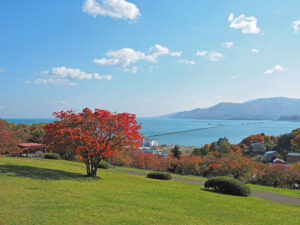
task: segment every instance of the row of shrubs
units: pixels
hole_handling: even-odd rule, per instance
[[[221,193],[234,195],[239,196],[249,196],[251,193],[251,189],[244,183],[236,179],[228,177],[215,177],[208,179],[205,183],[205,188],[208,189],[213,188],[214,191]],[[171,180],[172,178],[171,174],[167,173],[159,172],[152,172],[147,174],[147,178],[165,180]]]
[[[124,166],[143,169],[166,172],[171,172],[179,174],[201,176],[228,176],[242,181],[245,183],[251,183],[269,186],[281,187],[284,186],[291,186],[296,183],[300,184],[300,164],[289,167],[284,165],[274,164],[271,166],[255,161],[250,158],[245,156],[240,152],[236,152],[232,151],[219,157],[216,157],[212,155],[203,156],[187,155],[182,155],[179,159],[171,156],[167,157],[164,157],[160,155],[154,155],[150,153],[145,153],[138,151],[125,151],[121,152],[116,152],[112,157],[108,159],[111,164],[119,166]]]

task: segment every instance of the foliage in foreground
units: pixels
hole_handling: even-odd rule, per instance
[[[251,190],[247,185],[240,181],[236,179],[228,177],[215,177],[208,179],[205,183],[205,188],[212,188],[216,191],[222,193],[235,195],[240,196],[248,196],[251,194]]]
[[[55,113],[54,114],[58,120],[52,123],[47,124],[45,128],[46,133],[44,139],[44,141],[47,145],[48,150],[59,153],[61,152],[78,155],[79,159],[85,163],[87,176],[96,176],[98,167],[100,162],[110,156],[116,151],[126,148],[131,149],[135,149],[139,147],[141,142],[141,137],[139,133],[140,125],[138,125],[134,114],[124,113],[112,113],[106,110],[96,109],[94,112],[87,108],[85,108],[82,112],[76,113],[72,111],[63,111]]]
[[[157,172],[152,172],[147,174],[147,178],[157,179],[164,180],[171,180],[172,178],[171,174],[167,173]]]

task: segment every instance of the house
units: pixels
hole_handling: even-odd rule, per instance
[[[21,155],[28,157],[37,156],[32,154],[33,153],[41,152],[45,152],[46,145],[45,144],[33,143],[20,143],[18,146],[23,150],[23,154]]]
[[[266,151],[266,147],[264,146],[264,142],[258,142],[260,143],[256,143],[250,144],[250,148],[249,149],[251,154],[258,154],[265,153]]]
[[[279,158],[277,158],[273,160],[273,164],[281,164],[286,165],[285,161]]]
[[[272,162],[276,157],[277,159],[278,152],[276,151],[270,150],[272,151],[268,151],[264,153],[264,162]]]
[[[144,139],[143,141],[143,145],[144,147],[148,147],[152,148],[153,147],[157,148],[158,146],[158,140],[152,139]]]
[[[291,153],[288,153],[287,157],[287,161],[290,163],[292,163],[300,161],[300,153],[293,152],[289,152]]]

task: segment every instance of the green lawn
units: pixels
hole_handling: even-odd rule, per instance
[[[289,196],[296,197],[300,198],[300,191],[299,189],[295,189],[277,188],[273,187],[265,186],[258,185],[248,184],[251,188],[252,189],[258,190],[271,192]],[[126,171],[133,171],[145,173],[149,173],[151,171],[147,170],[144,170],[131,168],[123,167],[114,167],[113,169]],[[207,180],[207,179],[203,177],[184,175],[172,174],[172,176],[198,180]]]
[[[144,177],[127,174],[113,169],[99,171],[101,178],[97,179],[84,177],[85,166],[81,163],[41,159],[28,159],[0,157],[0,224],[108,224],[128,224],[133,225],[152,224],[261,224],[300,224],[300,205],[280,204],[253,197],[239,197],[219,194],[201,190],[198,185],[174,181],[164,181],[149,179]]]

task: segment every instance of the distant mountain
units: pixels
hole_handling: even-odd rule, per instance
[[[294,121],[300,119],[300,99],[296,99],[280,97],[274,98],[266,98],[253,100],[242,103],[220,103],[212,107],[203,109],[199,108],[188,111],[180,112],[166,115],[165,117],[169,118],[190,119],[213,119],[236,120],[292,120]]]

